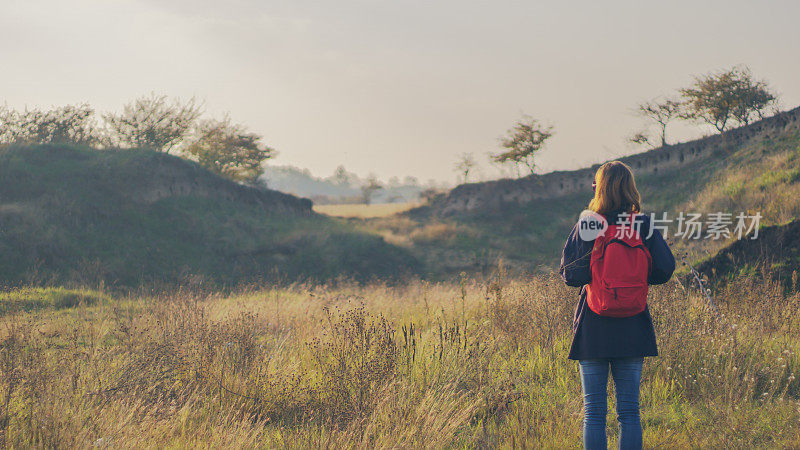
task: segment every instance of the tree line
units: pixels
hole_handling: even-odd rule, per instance
[[[682,120],[709,125],[721,134],[732,127],[743,126],[772,114],[779,112],[777,96],[766,81],[754,78],[748,66],[735,66],[730,69],[695,77],[688,87],[677,89],[677,95],[641,103],[635,108],[638,114],[657,126],[659,135],[655,139],[644,132],[638,132],[629,139],[636,144],[667,146],[667,126],[675,120]],[[489,155],[491,163],[510,164],[514,166],[519,177],[519,168],[527,168],[532,175],[536,170],[535,157],[544,147],[547,141],[554,134],[552,126],[546,126],[530,116],[523,116],[500,140],[501,151]],[[454,169],[465,184],[477,162],[471,153],[463,153],[457,159]]]
[[[122,148],[147,148],[160,152],[177,155],[197,162],[215,173],[238,182],[255,184],[263,171],[263,163],[275,155],[275,150],[263,144],[261,136],[234,122],[226,115],[221,119],[205,118],[202,105],[195,99],[183,100],[153,93],[141,97],[123,106],[122,111],[98,114],[93,107],[86,103],[56,107],[50,109],[28,108],[19,111],[5,106],[0,107],[0,145],[69,144],[85,145],[99,149]]]
[[[753,76],[748,66],[735,66],[730,69],[695,77],[690,86],[678,89],[675,95],[641,103],[637,108],[638,114],[658,126],[658,143],[662,146],[669,145],[667,141],[667,127],[673,120],[684,120],[709,125],[720,134],[733,127],[744,126],[756,120],[762,119],[769,114],[778,112],[778,98],[765,80],[758,80]],[[635,143],[655,146],[653,139],[644,132],[638,132],[630,140]]]

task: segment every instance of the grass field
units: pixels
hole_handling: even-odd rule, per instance
[[[416,202],[373,204],[368,205],[364,204],[345,204],[313,205],[314,211],[331,216],[350,218],[372,218],[390,216],[405,211],[420,205]]]
[[[415,282],[393,288],[385,285],[293,286],[243,292],[230,296],[182,292],[174,295],[111,297],[93,291],[29,290],[5,295],[1,301],[15,303],[0,316],[0,445],[15,447],[118,447],[411,448],[580,447],[582,405],[576,363],[566,359],[575,291],[551,276],[508,281],[501,275],[482,283],[469,279],[450,284]],[[661,356],[645,361],[641,404],[646,448],[800,447],[800,340],[800,296],[773,283],[741,278],[714,296],[722,315],[715,317],[701,298],[673,283],[653,289],[650,300]],[[612,409],[609,419],[612,445],[618,433]]]

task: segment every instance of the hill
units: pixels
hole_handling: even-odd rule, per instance
[[[731,281],[740,276],[762,275],[766,273],[794,291],[798,289],[797,272],[800,267],[800,220],[796,219],[786,224],[769,226],[761,228],[756,239],[746,239],[734,241],[709,258],[703,261],[695,268],[710,278],[711,283],[718,285]]]
[[[94,150],[85,146],[9,146],[0,151],[0,280],[6,284],[39,283],[70,283],[127,287],[148,284],[208,283],[226,285],[258,280],[328,279],[343,276],[363,279],[394,276],[416,271],[419,266],[406,250],[387,244],[381,237],[349,227],[336,220],[312,212],[310,201],[270,190],[240,185],[212,174],[191,161],[147,150]]]
[[[579,213],[588,203],[592,194],[590,185],[598,165],[584,169],[462,185],[427,205],[410,211],[401,217],[371,220],[370,225],[386,236],[390,241],[406,245],[441,274],[456,274],[460,271],[481,272],[491,267],[496,259],[502,257],[510,269],[520,272],[549,270],[557,264],[563,242]],[[759,211],[763,217],[760,224],[779,224],[800,216],[800,107],[728,132],[621,158],[634,169],[646,213],[668,214],[673,220],[679,212],[705,214],[719,211],[734,213]],[[674,240],[676,251],[688,251],[695,260],[722,248],[727,242],[702,239],[698,241]]]

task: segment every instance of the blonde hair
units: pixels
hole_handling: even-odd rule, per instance
[[[605,214],[616,212],[639,213],[641,209],[641,199],[640,194],[636,186],[634,177],[630,167],[619,161],[613,161],[603,164],[597,171],[595,177],[596,184],[594,197],[589,204],[588,208],[596,213]]]

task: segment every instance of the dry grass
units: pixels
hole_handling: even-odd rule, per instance
[[[332,447],[379,448],[508,447],[577,447],[580,443],[581,397],[575,362],[566,360],[575,293],[553,276],[507,281],[500,273],[486,283],[467,279],[448,284],[413,283],[399,287],[380,285],[299,286],[245,292],[232,296],[179,294],[152,298],[121,298],[59,310],[20,311],[3,317],[0,326],[0,443],[13,447]],[[675,282],[653,290],[651,304],[662,356],[646,361],[641,395],[646,447],[800,447],[800,357],[800,296],[783,292],[776,283],[741,280],[715,296],[722,316],[713,317],[701,297],[686,292]],[[612,441],[618,429],[611,420]]]
[[[350,218],[373,218],[389,216],[409,210],[420,205],[416,202],[406,202],[404,203],[371,204],[370,205],[360,204],[345,204],[313,205],[314,211],[331,216]]]

